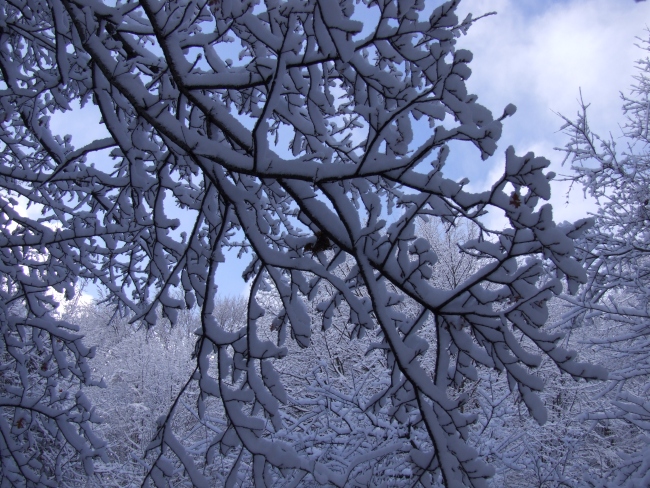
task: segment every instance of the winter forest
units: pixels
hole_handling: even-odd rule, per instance
[[[627,124],[604,137],[591,131],[586,99],[575,117],[557,117],[565,138],[563,176],[550,171],[547,157],[497,145],[517,109],[511,103],[494,115],[467,87],[473,53],[456,45],[484,16],[458,16],[459,0],[428,7],[423,0],[0,0],[0,486],[390,487],[650,487],[650,40],[639,39],[637,73],[621,102]],[[590,216],[570,223],[557,217],[549,201],[554,178],[568,180],[595,202]],[[95,107],[104,135],[86,144],[53,129],[52,118],[80,107]],[[476,167],[492,156],[501,156],[502,171],[494,183],[477,191],[466,178],[448,176],[464,146]],[[216,283],[227,260],[241,260],[247,293],[233,296]]]

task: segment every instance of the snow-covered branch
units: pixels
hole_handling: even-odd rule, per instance
[[[482,487],[492,471],[465,442],[472,418],[461,412],[464,399],[451,388],[464,377],[473,380],[477,363],[506,373],[511,391],[517,391],[538,422],[545,422],[545,410],[537,395],[544,385],[533,372],[544,353],[573,377],[603,378],[603,370],[575,362],[574,354],[556,346],[561,336],[543,333],[548,299],[562,291],[562,278],[573,293],[586,275],[573,256],[573,242],[585,224],[555,226],[550,205],[548,160],[506,149],[503,177],[478,194],[444,176],[452,141],[474,144],[482,161],[496,152],[504,118],[515,114],[510,104],[497,119],[465,89],[472,53],[456,48],[455,41],[474,21],[456,18],[457,0],[444,3],[425,19],[423,1],[265,1],[145,0],[108,5],[97,0],[7,1],[0,8],[0,37],[2,170],[1,176],[3,304],[24,304],[24,321],[45,320],[52,306],[44,293],[51,288],[71,292],[78,277],[90,278],[108,289],[108,300],[135,320],[154,326],[160,312],[174,323],[181,308],[197,306],[201,314],[195,351],[198,419],[212,433],[201,449],[174,432],[174,411],[164,417],[150,449],[160,449],[149,477],[156,484],[185,472],[194,485],[233,484],[247,475],[260,487],[283,479],[298,484],[305,476],[317,483],[339,486],[371,482],[359,467],[385,457],[391,446],[406,454],[371,477],[404,476],[411,484]],[[312,434],[298,412],[305,399],[291,400],[281,380],[282,364],[311,346],[313,330],[319,321],[326,330],[334,314],[347,314],[347,338],[361,340],[368,335],[383,359],[390,381],[377,385],[369,398],[347,400],[356,419],[393,432],[346,462],[347,445],[337,455],[303,447]],[[464,254],[480,263],[470,275],[449,287],[432,280],[438,256],[428,241],[415,235],[418,221],[434,217],[452,225],[473,221],[481,231],[461,245]],[[226,249],[234,247],[251,256],[244,276],[251,282],[245,320],[235,329],[215,316],[216,277]],[[51,133],[48,114],[67,111],[76,102],[97,106],[108,136],[77,150],[73,138]],[[328,412],[347,421],[343,390],[328,389],[313,368],[309,392],[334,396]],[[508,228],[488,229],[479,217],[489,211],[505,212]],[[18,215],[18,196],[42,212],[41,218]],[[543,260],[553,261],[558,278],[544,278]],[[430,342],[420,336],[425,324],[434,324],[435,336]],[[429,372],[421,360],[433,348],[434,366]],[[522,334],[539,349],[529,353],[519,342]],[[211,404],[226,426],[210,424]],[[3,463],[21,463],[4,457],[20,448],[3,449]],[[366,26],[355,18],[378,18]],[[13,323],[8,311],[1,326]]]

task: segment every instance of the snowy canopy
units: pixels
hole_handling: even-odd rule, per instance
[[[1,130],[0,207],[1,324],[9,362],[17,373],[5,409],[34,409],[41,418],[50,418],[82,458],[88,475],[103,448],[90,429],[91,411],[84,398],[51,400],[56,381],[69,381],[69,372],[89,385],[86,358],[93,354],[81,347],[79,338],[51,319],[51,289],[73,295],[78,278],[88,278],[107,289],[107,301],[136,322],[154,326],[160,313],[174,323],[180,309],[198,307],[201,322],[194,351],[197,366],[185,386],[198,385],[196,422],[208,425],[207,406],[217,403],[224,426],[212,425],[210,440],[199,449],[175,434],[176,401],[147,449],[157,452],[146,480],[162,486],[182,470],[194,486],[214,486],[215,480],[203,467],[220,462],[219,481],[232,486],[250,469],[256,486],[301,482],[305,477],[320,485],[374,484],[398,475],[421,485],[482,486],[492,471],[465,442],[472,418],[462,412],[465,399],[455,388],[476,378],[476,365],[500,370],[539,423],[546,421],[545,409],[537,394],[544,384],[534,372],[544,354],[574,378],[605,378],[603,370],[574,361],[575,354],[556,346],[562,335],[544,333],[548,300],[564,289],[574,293],[587,276],[573,256],[574,243],[591,221],[556,226],[550,205],[548,159],[505,150],[503,177],[480,193],[466,191],[468,180],[447,180],[444,171],[452,140],[475,145],[477,165],[496,152],[504,118],[516,113],[511,104],[496,118],[465,89],[472,53],[455,48],[455,41],[472,26],[471,16],[460,22],[454,12],[459,1],[446,2],[425,19],[422,1],[265,1],[146,0],[108,5],[95,0],[27,0],[4,3],[0,9]],[[307,399],[288,395],[282,381],[283,361],[298,363],[316,328],[326,329],[344,314],[347,338],[367,344],[366,354],[381,357],[389,379],[354,399],[363,434],[383,430],[375,443],[360,443],[352,455],[336,442],[324,453],[303,447],[311,434],[296,409]],[[466,222],[478,226],[477,234],[457,248],[475,263],[469,276],[448,287],[435,280],[437,256],[429,241],[417,235],[417,224],[432,219],[448,229]],[[245,324],[233,330],[221,324],[213,312],[219,291],[215,282],[225,251],[234,247],[248,263],[244,276],[251,283]],[[71,109],[75,102],[97,106],[107,135],[83,147],[49,129],[50,115]],[[45,468],[22,459],[24,431],[12,429],[1,415],[3,469],[11,479],[47,477]],[[57,364],[46,379],[30,371],[25,357],[49,353]],[[487,210],[504,213],[509,224],[506,229],[487,229],[480,218]],[[397,460],[368,476],[360,466],[395,451]],[[24,217],[17,209],[25,201],[41,215]],[[363,25],[357,18],[377,18],[376,25]],[[318,435],[331,436],[333,427],[325,425]],[[551,263],[556,275],[545,273],[545,263]],[[51,403],[60,416],[40,406]]]

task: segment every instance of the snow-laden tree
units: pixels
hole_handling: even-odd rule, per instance
[[[564,130],[571,138],[565,149],[572,168],[576,173],[575,180],[583,184],[586,192],[599,203],[594,225],[580,240],[578,255],[587,268],[588,280],[575,297],[563,297],[574,309],[563,317],[568,326],[588,325],[591,329],[589,342],[598,347],[600,358],[611,370],[610,381],[603,395],[609,394],[611,404],[598,412],[593,412],[587,417],[606,425],[612,422],[620,433],[625,430],[616,443],[622,458],[619,467],[611,473],[613,486],[641,486],[650,483],[650,448],[648,442],[650,427],[650,155],[650,58],[638,60],[638,73],[629,96],[622,95],[623,109],[627,119],[620,136],[603,138],[591,131],[587,116],[588,105],[583,102],[576,121],[565,118]],[[642,50],[650,52],[650,41],[641,41]]]
[[[147,446],[156,431],[156,418],[166,413],[193,369],[191,355],[196,337],[193,333],[198,324],[193,310],[182,310],[175,325],[171,328],[168,321],[162,320],[153,328],[147,328],[139,324],[130,324],[128,318],[115,316],[110,307],[93,301],[83,304],[65,304],[65,315],[68,320],[79,325],[85,341],[97,346],[97,353],[89,363],[94,376],[105,378],[106,389],[91,389],[86,393],[103,422],[96,428],[97,432],[106,442],[107,461],[95,465],[94,485],[107,487],[139,485],[147,472],[149,465],[141,460]],[[188,432],[194,427],[193,406],[186,407],[181,403],[180,415],[176,418]],[[62,486],[79,486],[63,478]]]
[[[561,292],[563,278],[572,293],[585,278],[573,256],[573,242],[586,224],[556,226],[548,203],[551,175],[547,159],[506,149],[503,174],[493,186],[475,194],[443,174],[453,141],[475,145],[480,161],[495,153],[503,119],[515,112],[510,104],[497,119],[465,89],[472,53],[454,46],[474,21],[455,17],[458,0],[447,2],[424,16],[425,1],[221,0],[149,0],[106,3],[95,0],[14,0],[0,3],[1,208],[3,371],[11,371],[17,380],[3,388],[2,475],[51,476],[29,458],[30,448],[21,436],[40,428],[33,422],[17,427],[19,409],[49,408],[42,415],[57,422],[56,438],[78,450],[89,474],[97,449],[77,404],[53,403],[45,395],[33,395],[26,355],[40,350],[43,335],[82,365],[75,369],[58,358],[52,376],[75,372],[77,384],[90,382],[83,369],[85,350],[50,317],[49,289],[71,292],[79,276],[104,286],[113,305],[152,327],[160,311],[174,323],[181,308],[199,306],[201,324],[193,355],[197,364],[148,446],[151,463],[145,482],[164,485],[169,477],[184,476],[195,486],[322,484],[338,486],[375,483],[360,466],[382,466],[386,447],[405,454],[390,470],[396,483],[481,487],[492,471],[465,442],[472,417],[462,413],[466,397],[453,388],[461,379],[476,380],[476,363],[499,370],[539,423],[547,416],[538,395],[544,384],[534,372],[544,354],[572,377],[600,378],[603,371],[575,362],[575,354],[556,346],[561,335],[543,333],[548,299]],[[364,414],[382,417],[377,426],[357,438],[400,433],[387,444],[335,456],[319,434],[323,449],[302,449],[311,438],[310,417],[299,416],[281,381],[280,364],[309,347],[313,327],[327,328],[340,313],[346,314],[348,340],[376,336],[369,353],[382,357],[388,372],[362,407]],[[416,221],[432,216],[449,224],[476,223],[480,232],[462,248],[481,264],[468,278],[448,289],[430,281],[437,258],[426,239],[416,237]],[[244,274],[250,285],[245,326],[232,329],[213,315],[218,292],[215,280],[226,249],[235,247],[251,258]],[[72,137],[51,132],[50,115],[74,109],[76,103],[96,105],[107,136],[77,148]],[[182,398],[196,387],[196,430],[188,435],[176,421]],[[506,229],[489,229],[479,218],[488,211],[505,213],[509,223]],[[543,260],[554,263],[558,277],[543,279]],[[424,341],[419,330],[433,320],[435,337]],[[435,358],[432,375],[420,363],[425,353]],[[337,439],[338,424],[323,422],[320,427]],[[319,320],[310,315],[305,303],[312,300]],[[32,214],[19,211],[23,203],[31,205]],[[522,336],[534,349],[521,347]],[[279,299],[264,301],[270,291]]]
[[[594,398],[602,386],[601,382],[576,382],[561,373],[550,358],[543,358],[540,366],[536,368],[536,374],[545,385],[540,397],[547,410],[548,419],[544,425],[539,425],[528,415],[520,397],[511,393],[506,376],[493,369],[484,366],[477,368],[477,381],[470,381],[459,375],[455,387],[468,396],[463,411],[476,415],[477,420],[469,429],[468,442],[477,449],[480,457],[496,471],[488,485],[496,487],[509,486],[575,486],[580,484],[585,473],[602,474],[612,467],[617,456],[611,444],[613,437],[624,438],[628,431],[583,420],[583,415],[607,404],[607,398]],[[418,226],[418,235],[426,238],[438,257],[430,282],[443,289],[453,289],[480,269],[482,261],[463,251],[463,243],[478,236],[479,228],[475,225],[445,226],[431,219]],[[596,362],[599,358],[581,344],[588,337],[591,330],[581,329],[564,336],[562,346],[579,345],[581,357]],[[548,302],[550,328],[561,322],[566,310],[564,301],[556,297]],[[425,356],[423,363],[425,368],[432,365]],[[522,345],[529,348],[533,345],[524,339]],[[561,332],[561,326],[556,326],[555,332]]]

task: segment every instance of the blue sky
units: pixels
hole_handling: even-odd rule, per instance
[[[468,81],[469,91],[480,96],[478,100],[499,116],[508,103],[514,103],[518,109],[517,113],[505,122],[503,135],[496,155],[483,163],[473,147],[452,151],[446,170],[447,175],[456,179],[469,176],[471,189],[480,190],[490,186],[502,168],[505,149],[512,144],[520,155],[531,150],[550,159],[557,173],[567,172],[560,164],[564,156],[553,148],[566,144],[566,138],[558,131],[562,123],[556,112],[572,117],[576,115],[580,88],[585,100],[591,103],[591,122],[595,131],[606,135],[610,130],[615,137],[621,135],[618,125],[623,122],[619,93],[628,91],[634,71],[634,61],[644,53],[634,46],[636,37],[647,37],[645,30],[650,20],[650,2],[637,3],[632,0],[462,0],[460,8],[461,19],[471,11],[475,17],[494,10],[498,14],[478,21],[458,42],[458,46],[474,52],[474,61],[470,64],[473,74]],[[92,108],[55,117],[52,122],[56,132],[73,134],[73,144],[80,146],[97,137],[103,137],[104,130]],[[593,207],[591,202],[584,200],[580,191],[573,191],[567,206],[567,184],[554,183],[552,200],[556,221],[571,220],[584,216]],[[244,264],[229,254],[219,269],[220,292],[228,295],[242,293],[246,287],[240,276]],[[495,214],[493,225],[498,225],[499,216]]]

